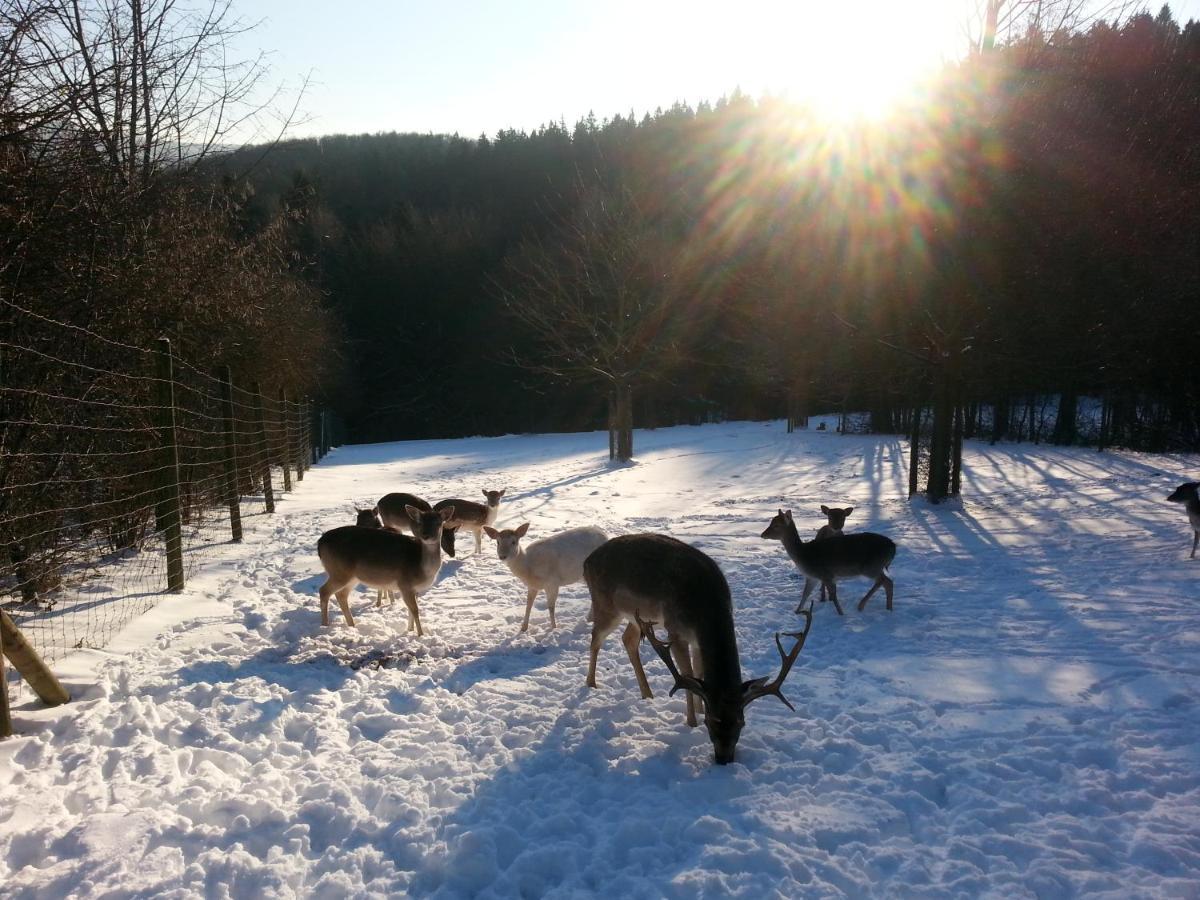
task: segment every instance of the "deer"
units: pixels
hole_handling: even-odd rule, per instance
[[[407,513],[407,507],[411,506],[421,511],[429,511],[434,508],[425,500],[413,494],[402,492],[395,492],[384,495],[373,510],[383,526],[399,531],[407,531],[416,536],[416,522]],[[455,528],[445,527],[442,534],[442,551],[451,557],[455,557]]]
[[[887,611],[893,611],[893,581],[885,571],[894,558],[897,549],[895,543],[885,536],[869,532],[835,536],[804,542],[799,536],[791,512],[780,509],[760,536],[764,539],[780,540],[792,561],[807,578],[801,601],[795,612],[800,615],[806,607],[813,584],[818,581],[824,586],[839,616],[844,614],[837,596],[836,579],[861,576],[872,577],[875,581],[856,609],[863,611],[869,599],[881,585],[885,590]]]
[[[572,528],[533,542],[526,548],[522,548],[520,542],[526,535],[530,526],[526,521],[515,529],[498,530],[487,524],[482,530],[496,543],[498,556],[527,588],[526,609],[520,633],[527,632],[535,598],[540,591],[545,591],[551,629],[556,628],[555,609],[558,592],[562,586],[576,583],[584,579],[584,562],[591,553],[608,540],[608,536],[598,528],[590,526]]]
[[[433,510],[439,510],[451,506],[455,509],[454,518],[448,522],[448,527],[456,529],[460,528],[473,533],[475,537],[475,555],[481,554],[483,530],[485,526],[492,526],[496,521],[501,499],[507,489],[495,490],[482,489],[486,500],[486,505],[463,499],[446,499],[434,504]]]
[[[621,638],[636,675],[642,698],[653,698],[640,658],[638,645],[645,637],[675,678],[669,696],[682,689],[687,692],[686,723],[696,727],[695,698],[703,700],[705,724],[718,765],[732,763],[744,722],[745,707],[758,698],[772,694],[794,710],[780,689],[803,646],[813,621],[809,610],[803,630],[787,634],[796,640],[790,651],[785,651],[778,633],[775,638],[782,665],[773,681],[763,677],[743,681],[736,640],[730,588],[718,564],[697,548],[662,534],[638,534],[615,537],[592,552],[584,562],[584,577],[591,592],[593,624],[586,686],[595,689],[598,653],[607,635],[623,621],[628,622]],[[666,641],[659,638],[654,629],[661,622],[666,631]]]
[[[361,527],[378,529],[388,527],[383,524],[377,508],[365,509],[356,508],[356,526]],[[376,608],[381,608],[384,591],[380,588],[376,595]],[[389,603],[394,603],[394,594],[391,590],[387,591]]]
[[[317,545],[318,555],[328,578],[319,590],[323,628],[329,626],[329,598],[335,595],[347,626],[356,627],[347,599],[358,582],[380,590],[399,590],[409,613],[408,631],[415,629],[418,637],[423,636],[417,603],[417,597],[433,585],[441,566],[441,536],[444,525],[455,513],[452,507],[439,512],[425,511],[412,507],[409,514],[415,522],[417,534],[413,537],[384,528],[375,528],[353,525],[336,528],[323,534]]]
[[[820,510],[827,518],[827,523],[819,528],[816,533],[815,539],[821,539],[842,535],[846,518],[853,512],[853,507],[842,508],[828,507],[822,504]],[[820,602],[826,602],[827,594],[826,587],[822,583],[820,591]],[[810,580],[806,575],[805,591],[811,591]]]
[[[1194,559],[1196,555],[1197,547],[1200,542],[1200,482],[1189,482],[1181,485],[1166,499],[1171,502],[1183,504],[1194,533],[1192,550],[1189,558]]]

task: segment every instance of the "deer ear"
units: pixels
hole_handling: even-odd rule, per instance
[[[822,504],[820,507],[821,512],[824,514],[828,515],[830,511],[828,507],[826,505]]]
[[[499,496],[504,496],[506,492],[506,487],[501,489],[498,493]]]
[[[785,513],[785,517],[789,522],[793,522],[793,518],[791,510],[787,510]]]
[[[455,509],[454,505],[448,505],[438,512],[444,523],[448,522],[454,517]]]
[[[494,540],[497,540],[499,536],[499,532],[491,526],[484,526],[484,531],[488,537]]]
[[[483,488],[482,493],[486,498],[488,496],[488,492],[486,489],[484,489]]]
[[[421,513],[421,510],[411,505],[405,505],[405,510],[407,514],[414,522],[419,521]]]
[[[849,507],[844,509],[844,515],[848,517],[853,511],[854,509],[853,507]]]
[[[780,507],[778,510],[778,515],[782,517],[783,516],[785,516],[784,510]]]
[[[519,538],[523,538],[528,531],[529,527],[529,523],[527,522],[521,524],[515,531],[516,536]]]

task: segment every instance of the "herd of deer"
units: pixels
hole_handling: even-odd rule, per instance
[[[639,655],[640,642],[646,638],[675,678],[671,694],[683,688],[687,693],[687,723],[696,726],[696,698],[702,701],[705,722],[718,763],[730,763],[743,725],[745,707],[760,696],[774,695],[791,708],[780,688],[801,650],[813,623],[810,593],[817,583],[841,616],[835,582],[844,577],[869,576],[874,582],[858,608],[882,585],[891,611],[893,583],[885,571],[897,551],[894,542],[879,534],[843,534],[843,524],[853,509],[821,507],[829,522],[808,542],[800,538],[790,512],[780,510],[761,537],[779,540],[807,580],[798,610],[803,627],[786,635],[794,640],[787,651],[779,634],[774,636],[782,661],[777,677],[742,680],[729,586],[717,563],[698,549],[663,534],[633,534],[611,538],[601,529],[589,526],[573,528],[522,546],[530,524],[502,530],[494,528],[504,490],[483,490],[486,504],[453,497],[432,505],[411,493],[389,493],[373,509],[357,510],[357,523],[327,531],[318,542],[318,555],[328,577],[319,589],[322,625],[329,626],[329,599],[335,596],[347,625],[355,626],[348,599],[358,583],[377,590],[376,606],[382,605],[383,593],[399,593],[409,613],[408,629],[423,634],[417,600],[435,583],[444,554],[454,556],[457,533],[474,533],[476,554],[481,553],[483,533],[496,542],[498,556],[527,588],[523,633],[527,631],[535,597],[544,590],[552,629],[556,626],[555,607],[560,587],[585,580],[590,591],[592,631],[587,686],[596,687],[597,656],[605,639],[620,623],[626,623],[622,639],[644,698],[653,697]],[[663,641],[654,630],[659,623],[667,634]]]
[[[318,541],[318,554],[328,577],[320,589],[322,626],[329,626],[329,599],[335,595],[347,625],[355,625],[348,600],[358,583],[377,589],[376,605],[382,605],[382,592],[399,592],[409,612],[408,629],[423,634],[416,600],[435,583],[444,553],[455,555],[455,535],[461,530],[474,533],[476,554],[480,553],[483,533],[496,542],[499,557],[528,589],[522,631],[527,631],[535,597],[545,591],[551,627],[555,627],[555,604],[560,587],[585,580],[591,595],[592,634],[586,684],[596,688],[597,655],[606,637],[624,621],[622,640],[644,698],[653,697],[638,653],[642,639],[647,640],[675,679],[670,695],[683,688],[687,693],[687,724],[696,727],[696,698],[702,701],[706,725],[718,764],[731,763],[743,725],[745,707],[760,696],[773,695],[792,708],[780,689],[813,626],[813,604],[808,601],[816,584],[841,616],[836,584],[839,579],[864,576],[874,581],[857,606],[861,612],[873,594],[883,586],[889,612],[893,607],[893,582],[886,572],[897,551],[893,540],[876,533],[845,534],[842,527],[854,508],[820,507],[828,521],[809,542],[801,539],[790,511],[780,509],[760,536],[780,542],[806,580],[797,613],[803,623],[800,630],[786,633],[794,642],[786,651],[779,633],[774,637],[782,662],[777,677],[742,680],[729,585],[717,564],[699,549],[662,534],[633,534],[610,538],[601,529],[589,526],[570,529],[521,547],[530,524],[502,530],[494,528],[504,491],[484,490],[485,505],[456,497],[433,505],[408,493],[389,493],[372,509],[358,510],[358,523],[328,531]],[[1166,499],[1184,504],[1195,533],[1192,557],[1200,540],[1200,483],[1187,483]],[[661,622],[667,640],[660,639],[654,628]]]

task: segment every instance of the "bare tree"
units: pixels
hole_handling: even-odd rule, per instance
[[[6,0],[11,15],[28,22],[26,91],[31,95],[63,97],[65,122],[77,133],[89,136],[122,182],[133,187],[146,186],[156,173],[191,168],[213,150],[233,141],[257,117],[273,109],[281,90],[263,92],[266,65],[263,55],[238,60],[232,52],[231,42],[250,27],[233,17],[230,0],[206,0],[193,8],[175,0],[43,0]]]
[[[652,227],[630,190],[610,192],[596,189],[585,191],[575,214],[558,219],[548,237],[527,240],[510,260],[500,290],[507,310],[527,327],[535,342],[534,357],[515,360],[522,367],[579,382],[601,384],[609,399],[610,457],[628,461],[633,455],[633,396],[636,389],[667,371],[679,352],[676,336],[682,323],[675,315],[668,249],[663,246],[662,230]]]

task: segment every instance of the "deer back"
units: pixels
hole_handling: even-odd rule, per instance
[[[427,501],[410,493],[394,492],[386,495],[380,499],[376,507],[384,525],[388,527],[403,529],[415,534],[413,521],[406,512],[406,506],[412,506],[423,511],[430,511],[432,507]]]
[[[880,534],[866,532],[850,534],[838,534],[804,543],[791,554],[805,574],[824,580],[865,575],[876,577],[890,565],[896,553],[896,546],[892,540]]]

